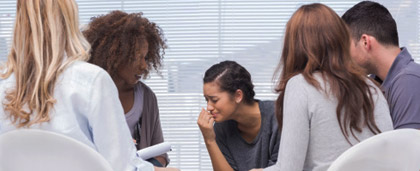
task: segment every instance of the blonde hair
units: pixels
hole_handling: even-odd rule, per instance
[[[10,77],[13,72],[16,79],[16,87],[6,92],[6,100],[3,104],[5,110],[13,123],[18,127],[28,127],[36,123],[46,122],[50,120],[50,112],[53,106],[56,101],[53,96],[54,89],[57,78],[69,64],[77,60],[88,61],[90,46],[83,36],[79,29],[78,12],[76,3],[72,0],[18,0],[17,5],[16,18],[12,45],[5,68],[5,72],[0,77],[4,79]],[[32,119],[33,114],[35,115]]]

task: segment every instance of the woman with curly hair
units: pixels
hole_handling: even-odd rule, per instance
[[[78,11],[76,2],[72,0],[17,0],[16,17],[12,43],[7,62],[0,70],[0,135],[7,132],[18,129],[39,129],[53,132],[70,137],[88,146],[100,153],[115,171],[140,170],[144,171],[157,170],[149,163],[137,157],[135,148],[123,117],[123,108],[119,101],[117,94],[117,89],[109,75],[99,67],[88,63],[90,46],[79,29]]]
[[[138,79],[146,77],[152,68],[158,70],[161,65],[161,61],[166,47],[165,40],[161,30],[155,23],[151,22],[140,13],[134,13],[130,14],[120,11],[112,11],[111,13],[92,18],[87,29],[83,33],[92,47],[90,63],[96,64],[106,70],[111,76],[118,90],[120,100],[124,109],[126,120],[137,148],[140,149],[160,143],[164,141],[162,133],[156,96],[151,89]],[[166,166],[169,161],[167,154],[164,154],[148,160],[157,166]]]

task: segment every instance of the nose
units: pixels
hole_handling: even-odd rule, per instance
[[[213,104],[212,106],[209,101],[207,104],[207,110],[211,112],[212,111],[214,110]]]
[[[140,69],[143,70],[148,70],[148,66],[146,62],[146,61],[143,60],[140,65]]]

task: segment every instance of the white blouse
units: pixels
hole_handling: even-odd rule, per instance
[[[86,62],[78,61],[72,64],[58,77],[55,88],[54,95],[56,102],[50,114],[51,118],[49,122],[34,125],[29,128],[34,129],[38,129],[47,130],[66,135],[80,141],[99,152],[110,164],[114,170],[119,171],[125,170],[130,171],[136,170],[149,171],[154,170],[153,165],[137,157],[136,150],[124,117],[124,112],[118,97],[118,91],[111,77],[101,68]],[[17,129],[8,118],[4,110],[4,106],[0,104],[0,134]],[[0,99],[5,103],[5,92],[10,90],[15,87],[15,77],[13,74],[5,79],[0,79]]]

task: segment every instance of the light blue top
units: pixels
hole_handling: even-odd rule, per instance
[[[66,135],[79,141],[98,151],[110,164],[114,170],[119,171],[125,170],[130,171],[138,170],[145,171],[150,171],[154,170],[153,166],[149,163],[137,157],[136,150],[124,117],[124,112],[118,97],[118,91],[111,77],[102,69],[94,65],[79,61],[72,64],[58,77],[55,88],[54,95],[56,102],[50,114],[52,120],[43,123],[34,125],[29,128],[34,129],[38,129],[47,130]],[[3,105],[0,105],[0,134],[17,129],[6,116]],[[13,74],[7,78],[0,81],[0,99],[5,103],[5,91],[11,90],[15,85],[15,77]]]

